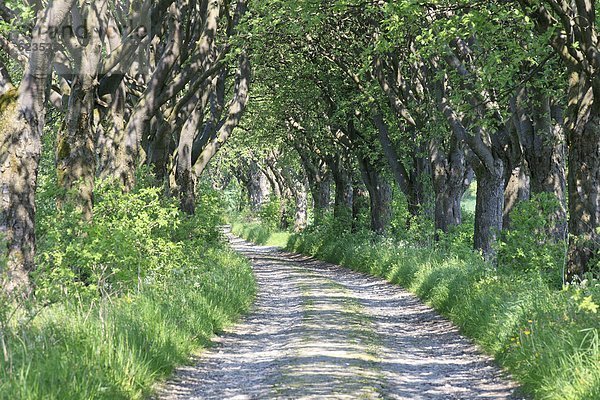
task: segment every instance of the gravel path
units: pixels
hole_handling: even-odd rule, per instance
[[[259,290],[254,310],[240,323],[215,340],[215,346],[203,353],[196,361],[197,365],[179,368],[172,379],[158,392],[161,399],[380,399],[517,399],[516,386],[493,363],[457,332],[455,327],[409,293],[384,281],[303,256],[283,252],[274,248],[256,246],[229,235],[232,247],[252,261]]]

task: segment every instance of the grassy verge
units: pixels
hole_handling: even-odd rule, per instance
[[[477,255],[466,252],[454,253],[447,250],[416,247],[366,235],[344,235],[329,229],[323,229],[290,236],[287,245],[287,250],[303,253],[359,271],[382,277],[410,290],[459,326],[464,334],[472,338],[486,351],[494,356],[523,386],[524,390],[537,399],[600,399],[600,319],[597,306],[600,301],[600,286],[596,280],[583,287],[558,290],[551,288],[539,274],[497,271],[484,263]],[[257,226],[243,228],[237,227],[236,231],[252,240],[250,233],[260,231]],[[263,233],[262,240],[268,243],[270,239]]]
[[[0,399],[138,399],[148,395],[156,381],[169,375],[175,366],[186,362],[191,354],[207,344],[210,337],[232,321],[249,306],[254,292],[254,283],[248,263],[227,249],[217,248],[204,252],[202,264],[174,274],[160,285],[153,285],[136,294],[113,299],[109,298],[90,303],[62,303],[43,310],[32,322],[21,328],[13,327],[2,332],[5,345],[4,356],[0,356]]]
[[[280,247],[282,248],[286,247],[291,234],[290,232],[279,231],[271,229],[257,222],[251,223],[234,222],[232,225],[232,232],[237,235],[255,243],[261,245]]]

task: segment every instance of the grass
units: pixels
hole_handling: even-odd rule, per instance
[[[205,263],[191,271],[174,276],[162,285],[149,287],[138,294],[112,299],[108,298],[86,305],[77,302],[60,304],[45,309],[29,324],[20,328],[16,326],[2,332],[7,347],[4,357],[0,357],[0,399],[140,399],[150,394],[156,381],[168,376],[176,366],[186,362],[191,354],[207,344],[213,333],[220,331],[248,307],[254,293],[254,283],[248,262],[229,250],[222,248],[207,251],[204,255]]]
[[[285,248],[291,235],[290,232],[274,230],[256,222],[250,223],[234,222],[232,225],[232,232],[237,235],[260,245],[272,246],[276,247]]]
[[[464,334],[474,339],[486,352],[490,354],[520,382],[524,390],[536,399],[577,400],[600,399],[600,318],[597,307],[600,302],[600,285],[596,280],[583,287],[572,287],[561,290],[554,289],[539,273],[501,272],[484,263],[478,255],[470,252],[417,247],[367,235],[340,234],[326,228],[289,236],[287,250],[306,254],[359,271],[382,277],[411,291],[455,323]],[[273,233],[267,234],[258,227],[239,227],[235,230],[248,238],[252,237],[249,233],[260,231],[262,240],[268,243]]]

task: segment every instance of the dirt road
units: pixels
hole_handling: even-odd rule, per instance
[[[516,387],[488,358],[484,356],[448,322],[403,289],[380,280],[325,263],[272,248],[256,246],[229,235],[233,248],[252,260],[259,289],[257,300],[252,312],[240,323],[216,339],[217,344],[198,357],[197,365],[181,368],[159,393],[162,399],[434,399],[514,399],[522,398],[514,393]]]

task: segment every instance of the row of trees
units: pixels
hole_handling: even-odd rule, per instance
[[[111,179],[128,191],[134,188],[138,166],[151,165],[157,181],[168,189],[168,193],[180,197],[182,210],[193,214],[195,207],[195,176],[199,176],[239,122],[248,100],[251,70],[248,49],[239,39],[238,28],[247,10],[246,0],[232,2],[223,0],[99,1],[51,0],[47,2],[31,1],[7,1],[0,4],[0,116],[1,120],[0,181],[1,193],[0,226],[7,243],[7,267],[2,276],[3,288],[9,292],[29,287],[28,275],[35,266],[35,197],[43,134],[56,134],[56,174],[60,193],[57,198],[57,207],[76,206],[85,221],[93,218],[95,179]],[[46,124],[46,117],[51,112],[53,124]]]
[[[518,202],[543,193],[557,199],[547,240],[569,242],[567,279],[572,280],[595,268],[599,249],[600,195],[600,156],[598,54],[595,1],[418,1],[368,2],[350,0],[315,3],[282,1],[254,7],[256,18],[252,47],[256,58],[253,112],[243,125],[256,136],[245,144],[251,151],[235,160],[256,164],[271,184],[273,193],[298,203],[298,186],[306,186],[312,197],[316,224],[334,196],[333,212],[337,220],[347,218],[349,229],[368,197],[372,231],[385,233],[391,218],[391,185],[395,185],[404,195],[413,218],[433,218],[437,230],[445,232],[462,222],[460,200],[474,177],[477,181],[474,247],[493,260],[499,233],[510,228],[510,213]],[[260,186],[247,184],[253,176],[237,168],[237,175],[249,194]],[[302,167],[299,175],[281,174],[289,166]]]
[[[150,165],[157,182],[180,199],[182,211],[195,212],[195,181],[238,127],[237,141],[228,153],[229,165],[257,205],[263,201],[266,184],[281,199],[281,216],[292,213],[287,204],[294,204],[296,229],[306,226],[308,197],[312,198],[316,224],[323,218],[333,196],[333,216],[350,227],[368,203],[373,231],[385,234],[391,219],[391,204],[394,186],[403,193],[412,218],[432,218],[437,229],[444,232],[461,223],[460,198],[475,176],[478,184],[474,244],[487,258],[493,258],[498,233],[510,227],[510,213],[515,204],[533,194],[548,193],[557,199],[551,240],[564,240],[568,231],[569,250],[567,274],[570,280],[594,268],[600,244],[598,228],[600,217],[600,82],[596,4],[594,0],[460,1],[440,0],[365,1],[351,0],[308,1],[214,0],[105,0],[90,2],[76,0],[22,1],[9,0],[0,5],[0,181],[1,191],[0,228],[7,238],[7,265],[3,286],[9,290],[28,286],[28,274],[35,266],[35,195],[43,132],[56,131],[56,174],[61,193],[57,199],[58,207],[76,205],[85,221],[92,218],[95,179],[113,179],[126,190],[132,190],[139,165]],[[253,98],[249,103],[250,75],[254,75]],[[248,106],[251,112],[240,126],[242,115]],[[53,124],[45,124],[50,109]]]

